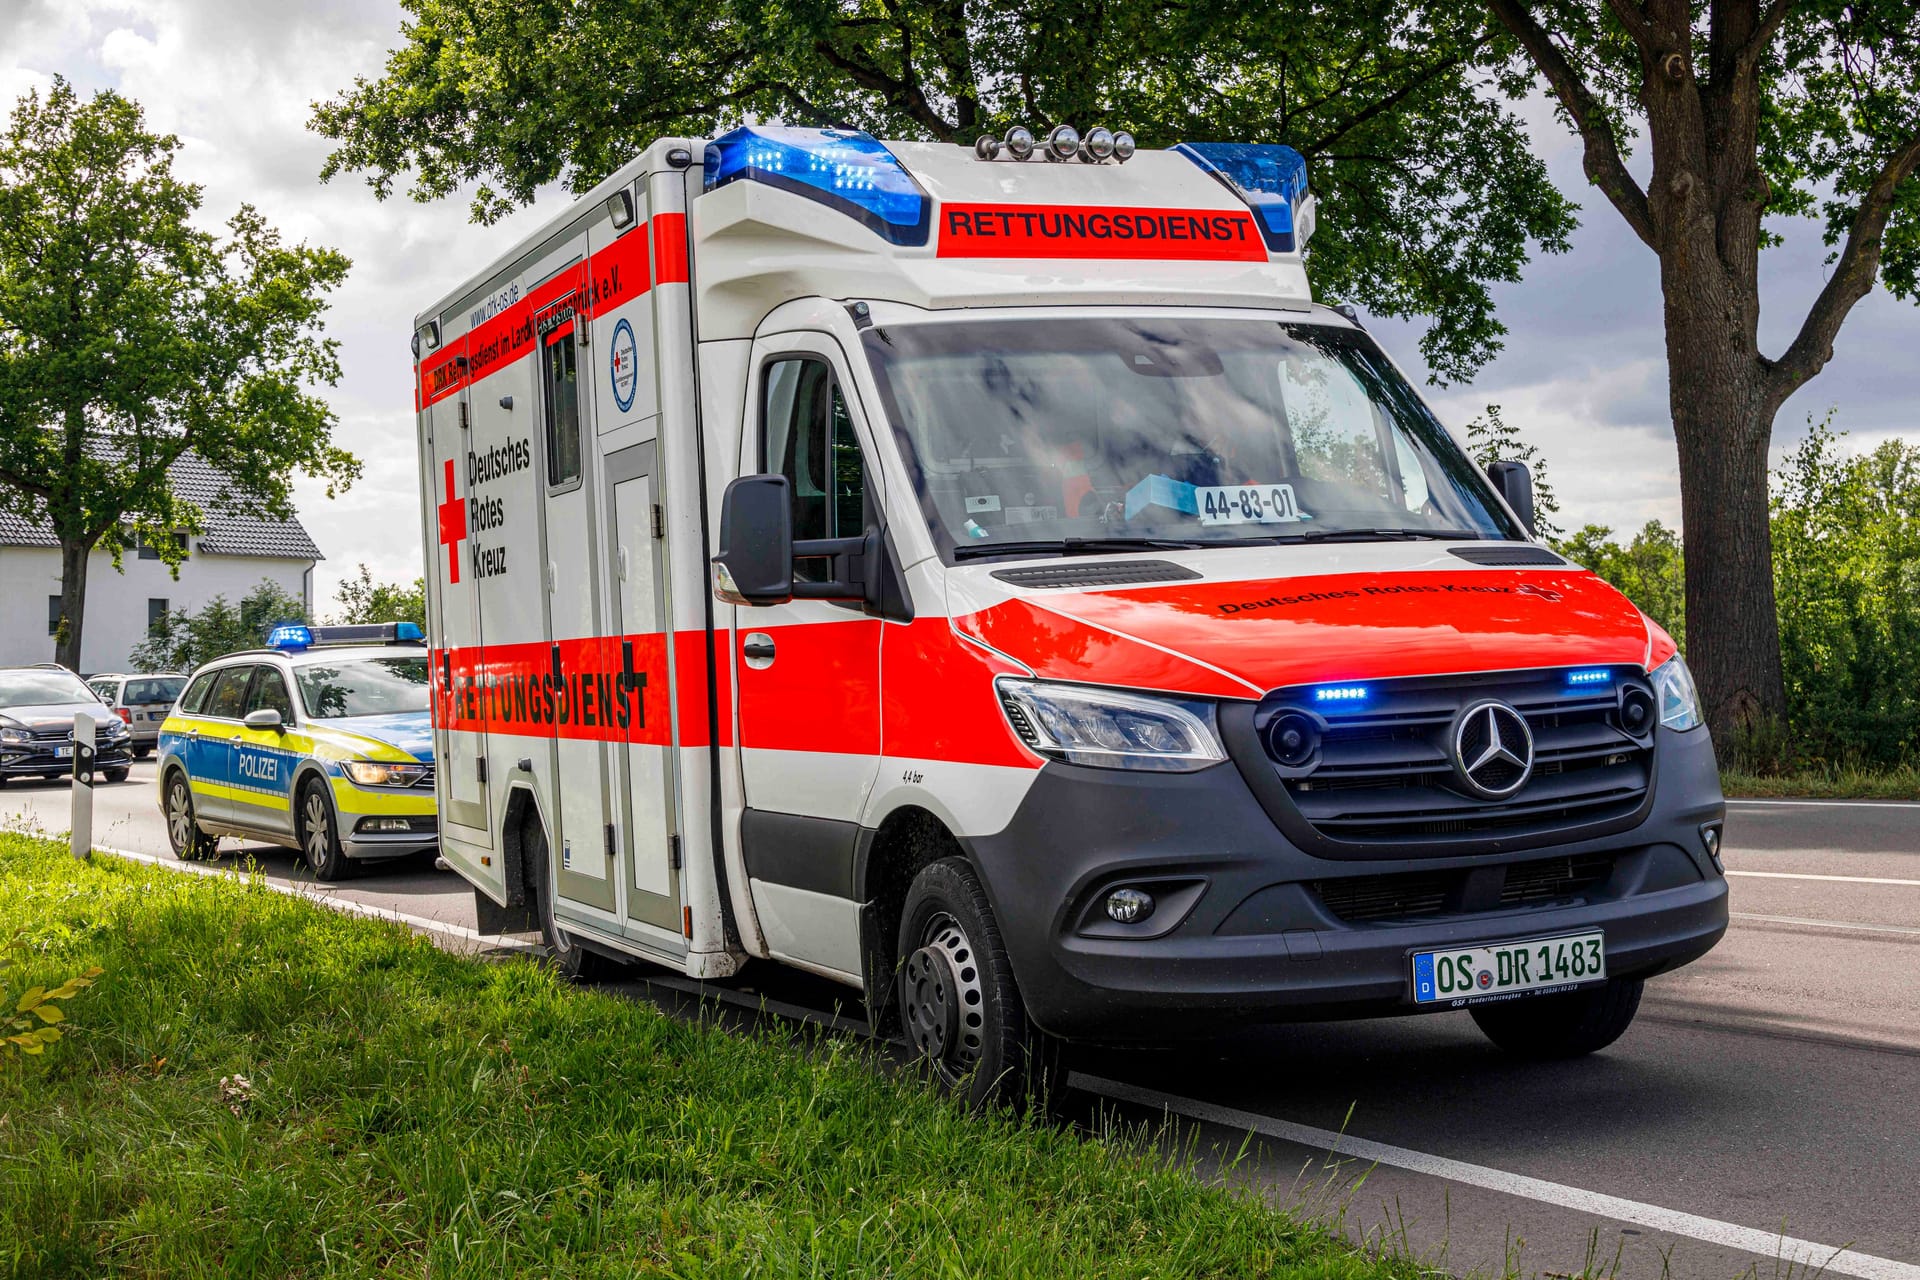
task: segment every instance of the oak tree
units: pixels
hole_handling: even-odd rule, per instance
[[[89,554],[104,543],[117,565],[124,540],[138,535],[176,567],[187,552],[181,533],[199,531],[204,513],[173,491],[168,468],[190,449],[234,481],[223,505],[237,514],[286,517],[295,471],[327,479],[329,495],[358,475],[358,462],[330,441],[335,416],[311,388],[337,381],[336,344],[322,335],[326,295],[345,278],[349,262],[331,249],[286,245],[255,209],[243,205],[216,235],[195,224],[202,191],[172,172],[178,139],[148,130],[139,105],[109,90],[84,100],[69,83],[58,79],[44,96],[34,91],[19,100],[0,134],[0,504],[52,527],[60,546],[62,614],[55,658],[72,669],[79,667]]]

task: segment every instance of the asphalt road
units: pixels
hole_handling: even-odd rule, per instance
[[[1920,805],[1734,802],[1726,836],[1735,921],[1725,941],[1703,961],[1651,983],[1637,1025],[1610,1051],[1572,1064],[1518,1064],[1493,1051],[1463,1014],[1269,1028],[1175,1051],[1108,1053],[1080,1063],[1073,1106],[1086,1123],[1149,1121],[1170,1110],[1186,1118],[1200,1151],[1277,1200],[1335,1219],[1349,1235],[1422,1256],[1437,1270],[1461,1273],[1707,1277],[1828,1274],[1920,1280]],[[322,894],[464,932],[473,924],[470,890],[418,859],[333,887],[306,881],[291,851],[247,846],[268,876]],[[168,856],[150,764],[136,765],[133,782],[97,789],[97,844]],[[762,966],[717,995],[825,1008],[844,991]],[[0,795],[0,821],[65,830],[70,796],[66,784],[12,783]]]

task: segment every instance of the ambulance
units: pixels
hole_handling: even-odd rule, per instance
[[[757,124],[710,139],[665,137],[421,314],[414,330],[440,848],[474,887],[483,929],[536,926],[569,973],[636,960],[721,979],[752,959],[794,966],[861,991],[878,1032],[904,1036],[941,1084],[977,1100],[1030,1096],[1073,1044],[1177,1040],[1251,1022],[1465,1010],[1498,1046],[1532,1058],[1586,1054],[1625,1031],[1647,980],[1705,954],[1729,919],[1719,848],[1724,806],[1693,683],[1672,639],[1610,586],[1531,537],[1531,479],[1518,463],[1478,470],[1351,314],[1313,302],[1306,267],[1316,208],[1301,155],[1281,145],[1198,143],[1151,151],[1105,129],[983,137],[974,148]]]

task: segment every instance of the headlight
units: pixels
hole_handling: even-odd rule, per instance
[[[116,717],[102,722],[107,737],[119,737],[127,735],[130,731],[127,724]]]
[[[412,763],[396,764],[368,761],[349,761],[344,763],[344,768],[353,782],[363,786],[404,788],[413,786],[427,774],[427,765]]]
[[[1693,729],[1704,722],[1696,688],[1689,670],[1680,655],[1676,654],[1651,673],[1649,678],[1657,695],[1660,721],[1665,727],[1676,730]]]
[[[1211,704],[1086,687],[1004,678],[997,682],[1000,698],[1010,724],[1028,746],[1039,753],[1077,764],[1100,767],[1166,771],[1194,771],[1225,759],[1214,725],[1214,713]]]
[[[28,733],[23,729],[15,726],[0,727],[0,742],[11,743],[22,743],[27,741],[29,737]]]

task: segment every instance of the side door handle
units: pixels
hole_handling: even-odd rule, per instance
[[[741,652],[749,667],[756,669],[763,669],[771,665],[774,660],[776,651],[773,639],[765,633],[749,633],[744,639]]]

